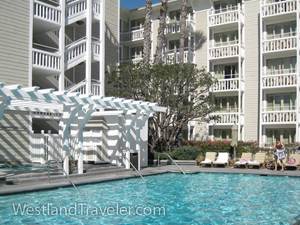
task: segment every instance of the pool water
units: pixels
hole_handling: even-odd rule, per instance
[[[4,164],[0,164],[0,170],[18,171],[33,170],[42,170],[40,169],[44,170],[49,168],[48,167],[43,165],[23,165],[19,166],[15,165],[11,165],[11,167],[9,167]]]
[[[123,180],[80,186],[78,188],[82,195],[78,195],[74,188],[62,188],[51,190],[14,195],[0,196],[0,218],[1,224],[290,224],[290,221],[300,213],[300,179],[288,177],[279,177],[248,175],[221,174],[203,173],[186,175],[169,173],[164,175],[146,176],[147,184],[140,178]]]

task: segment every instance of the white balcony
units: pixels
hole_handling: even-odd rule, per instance
[[[273,75],[263,76],[262,79],[262,88],[270,88],[289,87],[297,87],[297,74],[295,73],[293,74],[285,74]]]
[[[242,80],[241,83],[243,85],[240,85],[239,78],[232,78],[228,79],[218,79],[217,83],[214,84],[212,88],[213,92],[231,91],[237,91],[241,88],[243,90],[244,83]]]
[[[180,20],[171,20],[168,16],[166,19],[166,24],[165,35],[172,34],[180,33]],[[186,30],[190,30],[189,29],[193,32],[195,29],[195,24],[194,17],[189,14],[188,15],[186,22]]]
[[[60,24],[61,22],[61,10],[59,7],[55,7],[39,1],[35,0],[34,3],[34,17],[37,18],[53,23]]]
[[[290,111],[276,111],[262,112],[262,123],[265,124],[270,124],[287,123],[293,123],[293,124],[297,122],[296,111],[294,110]]]
[[[214,46],[209,48],[209,59],[220,59],[232,57],[238,57],[240,53],[243,58],[245,54],[244,48],[243,46],[239,46],[239,44],[229,44],[231,45],[218,46]]]
[[[240,4],[237,6],[232,8],[227,10],[227,9],[216,10],[212,9],[209,11],[208,20],[208,26],[212,26],[228,24],[235,23],[239,21],[240,20],[243,24],[244,22],[244,11]]]
[[[267,1],[265,0],[263,1],[262,2],[262,17],[265,17],[277,15],[281,15],[291,13],[296,13],[297,11],[297,1],[295,0],[279,1],[281,2],[267,3]]]
[[[121,42],[125,42],[134,41],[143,40],[144,38],[144,28],[141,27],[140,29],[132,30],[134,31],[124,32],[120,34],[120,38]]]
[[[243,118],[241,118],[241,122],[239,119],[239,115],[236,111],[236,113],[214,113],[211,115],[215,115],[220,116],[220,118],[219,120],[211,121],[210,124],[214,124],[227,125],[233,125],[234,123],[238,124],[239,122],[239,120],[242,124],[243,122]],[[241,115],[241,117],[245,117],[242,115]]]
[[[141,56],[139,56],[135,58],[130,59],[132,60],[127,59],[123,59],[121,63],[127,63],[131,62],[135,65],[143,60],[143,57]]]
[[[59,53],[58,52],[54,53],[49,52],[42,50],[37,49],[33,49],[32,52],[32,64],[34,68],[40,68],[44,69],[55,70],[59,71],[61,67],[61,57]]]
[[[290,50],[296,50],[297,48],[297,38],[296,36],[286,37],[280,37],[279,35],[279,38],[268,40],[263,40],[262,43],[262,49],[263,53],[268,53],[281,51]]]
[[[178,51],[174,50],[167,50],[167,53],[165,55],[165,62],[171,64],[175,63],[179,63],[179,49]],[[190,51],[186,50],[184,52],[184,63],[190,62],[194,62],[194,51],[188,52]],[[186,47],[185,49],[187,49]]]
[[[85,60],[84,56],[86,55],[86,37],[84,37],[70,44],[71,45],[66,46],[65,55],[66,65],[66,69],[72,68],[74,66]]]

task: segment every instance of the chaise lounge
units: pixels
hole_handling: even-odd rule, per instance
[[[206,152],[206,156],[204,161],[200,162],[200,165],[198,166],[203,166],[207,164],[212,166],[214,161],[215,161],[216,155],[218,153],[214,152]]]
[[[249,162],[248,161],[247,166],[259,166],[259,169],[265,168],[266,160],[265,162],[266,157],[266,153],[256,153],[255,156],[255,160],[251,162]]]
[[[218,155],[218,157],[216,161],[214,163],[213,161],[213,165],[224,165],[226,169],[226,167],[228,167],[229,154],[226,152],[220,152]]]
[[[241,165],[245,166],[246,169],[248,169],[248,162],[250,162],[252,158],[252,153],[242,153],[242,155],[239,161],[235,162],[234,164],[234,168],[238,167],[236,166],[241,166]]]
[[[290,156],[290,160],[293,156],[294,159],[295,157],[296,163],[292,164],[289,164],[289,162],[284,162],[284,166],[287,167],[295,167],[297,171],[299,171],[300,161],[300,154],[291,154]]]

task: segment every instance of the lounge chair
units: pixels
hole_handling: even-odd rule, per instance
[[[225,152],[220,152],[218,155],[218,157],[216,161],[212,163],[214,164],[212,165],[224,165],[226,169],[227,166],[228,168],[229,153]]]
[[[218,153],[214,152],[206,152],[206,156],[204,161],[201,161],[199,166],[203,166],[207,164],[212,166],[214,161],[215,161],[216,155]]]
[[[288,162],[284,162],[284,166],[287,167],[295,167],[297,171],[299,171],[300,161],[300,154],[291,154],[290,156],[290,160],[292,157],[296,159],[296,163],[294,164],[289,164]]]
[[[250,160],[251,162],[252,157],[252,153],[242,153],[242,155],[239,161],[235,162],[234,164],[234,168],[236,168],[238,166],[244,165],[246,169],[248,169],[248,165],[247,165]]]
[[[247,166],[251,165],[252,166],[259,166],[259,169],[265,168],[266,160],[265,162],[266,157],[266,153],[256,153],[255,156],[255,160],[247,163]]]

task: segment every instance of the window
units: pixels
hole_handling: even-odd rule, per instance
[[[236,96],[232,96],[230,97],[216,97],[215,100],[215,105],[219,107],[220,107],[220,112],[224,113],[237,112],[238,112],[238,107],[239,109],[238,102],[238,97]]]
[[[276,141],[276,138],[280,138],[281,142],[285,144],[290,143],[291,143],[295,142],[296,138],[296,129],[294,128],[287,129],[289,128],[285,129],[266,129],[267,143],[269,146],[273,146]]]
[[[296,93],[283,93],[281,94],[267,94],[266,98],[267,100],[267,111],[278,111],[285,110],[283,111],[295,110],[296,108]]]
[[[232,133],[231,129],[214,129],[214,139],[217,140],[232,140]]]
[[[214,66],[215,78],[220,79],[227,79],[238,78],[239,74],[238,67],[238,63],[234,63],[236,64],[222,65],[216,65]]]
[[[295,57],[286,57],[288,58],[275,59],[271,59],[267,60],[267,75],[276,75],[281,74],[296,73],[297,63],[297,58]]]
[[[181,9],[177,9],[179,10],[170,11],[169,14],[170,20],[173,21],[173,20],[176,21],[180,20],[181,13]],[[187,10],[187,14],[191,14],[189,15],[193,16],[193,11],[192,7],[188,7]]]
[[[141,46],[139,47],[134,47],[130,49],[131,51],[131,59],[133,59],[142,58],[143,56],[143,47]]]
[[[234,44],[238,44],[238,32],[237,30],[235,31],[230,31],[221,33],[217,33],[214,35],[215,45],[216,46],[229,45]]]
[[[296,21],[292,21],[283,23],[268,25],[266,26],[267,34],[267,39],[271,39],[284,37],[295,36],[296,34]]]
[[[214,4],[215,13],[218,13],[230,10],[236,10],[237,8],[238,3],[241,3],[241,0],[221,0],[219,1],[215,1]]]
[[[169,41],[169,48],[170,52],[178,52],[180,47],[180,40],[171,40],[173,41]],[[189,44],[188,38],[185,38],[184,44],[184,48],[186,49],[188,48],[188,44]],[[194,46],[194,39],[195,38],[191,37],[191,48],[195,47]]]
[[[145,18],[139,18],[141,19],[131,20],[131,30],[135,30],[140,29],[143,27],[145,20]]]

